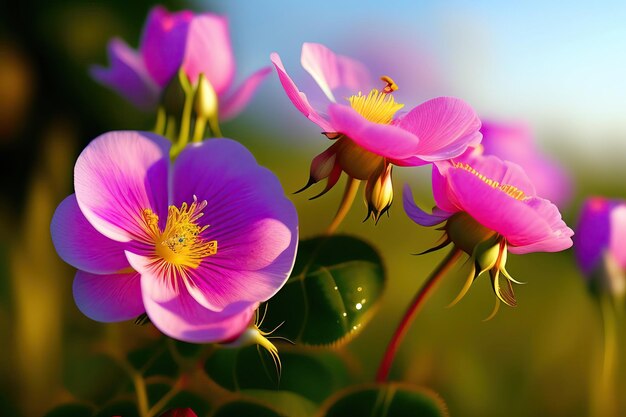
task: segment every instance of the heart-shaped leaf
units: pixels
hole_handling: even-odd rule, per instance
[[[309,239],[300,242],[296,262],[291,276],[285,285],[267,304],[267,311],[261,327],[266,330],[279,327],[275,334],[283,336],[297,344],[318,345],[338,344],[344,342],[361,330],[372,315],[379,301],[384,287],[385,275],[381,259],[376,250],[367,243],[355,237],[339,235]]]
[[[322,407],[320,416],[329,417],[359,416],[364,415],[372,417],[401,417],[408,416],[431,417],[445,417],[449,416],[446,405],[438,395],[429,389],[398,383],[390,383],[378,385],[369,385],[353,387],[340,392],[327,400]]]
[[[88,356],[76,357],[66,364],[63,377],[66,388],[78,399],[88,401],[98,405],[101,405],[112,399],[130,385],[132,384],[128,375],[122,367],[112,358],[103,354],[99,354]]]

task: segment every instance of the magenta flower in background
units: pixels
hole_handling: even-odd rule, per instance
[[[397,112],[404,106],[394,101],[393,92],[398,88],[391,78],[385,76],[380,79],[385,83],[383,89],[372,89],[368,72],[362,64],[347,57],[335,54],[323,45],[306,42],[302,48],[301,62],[303,67],[315,80],[326,97],[328,102],[324,107],[314,108],[288,75],[278,54],[274,53],[270,56],[285,91],[296,108],[309,119],[318,125],[326,136],[335,143],[314,159],[311,166],[309,183],[302,190],[323,179],[329,179],[320,196],[335,186],[343,170],[351,179],[385,184],[392,174],[387,165],[416,166],[435,161],[448,159],[462,154],[468,146],[480,143],[480,121],[472,108],[460,99],[449,97],[439,97],[428,101],[397,117]],[[369,194],[374,190],[381,190],[387,196],[391,191],[371,184],[366,189],[366,200],[369,206],[369,211],[375,219],[390,207],[391,199]],[[337,102],[336,97],[348,99],[345,103]]]
[[[618,199],[609,199],[601,197],[590,197],[584,203],[580,215],[574,241],[574,251],[579,265],[584,274],[592,281],[599,279],[603,281],[601,285],[608,285],[611,292],[623,295],[626,290],[626,279],[623,274],[626,269],[626,201]]]
[[[91,69],[92,76],[98,81],[114,90],[137,106],[146,109],[155,108],[158,104],[160,92],[182,68],[192,84],[196,83],[200,74],[204,74],[217,95],[219,103],[219,117],[223,120],[232,118],[242,111],[260,84],[270,72],[269,66],[259,70],[244,81],[237,89],[232,88],[235,71],[235,62],[226,18],[209,13],[195,14],[189,10],[171,13],[161,6],[156,6],[149,13],[138,51],[133,50],[121,39],[112,39],[108,47],[110,68],[96,66]]]
[[[197,416],[193,411],[191,408],[178,408],[176,409],[172,409],[165,412],[160,415],[160,417],[197,417]]]
[[[557,207],[547,200],[537,196],[533,185],[519,165],[493,157],[468,154],[433,165],[433,192],[436,206],[430,215],[415,205],[410,188],[405,186],[404,207],[410,219],[423,226],[432,226],[445,222],[443,228],[445,234],[443,243],[434,249],[439,249],[451,243],[457,248],[471,256],[474,265],[467,282],[455,302],[465,294],[475,279],[484,272],[489,271],[494,291],[498,299],[513,307],[516,303],[511,282],[516,282],[505,269],[507,253],[520,254],[535,252],[556,252],[569,248],[572,244],[573,231],[564,223]]]
[[[536,145],[530,127],[522,123],[498,123],[491,121],[484,121],[481,130],[483,135],[482,148],[485,155],[495,155],[501,159],[513,162],[521,166],[533,183],[538,194],[560,207],[568,203],[572,194],[572,182],[566,170],[559,164],[540,151]]]
[[[298,236],[296,212],[273,173],[259,165],[245,147],[229,139],[216,139],[186,147],[172,164],[169,160],[169,142],[160,136],[143,132],[126,131],[107,133],[93,140],[80,155],[75,166],[75,194],[69,196],[58,207],[51,224],[52,239],[60,257],[78,269],[73,287],[76,304],[85,315],[97,321],[112,322],[132,319],[145,312],[155,326],[169,337],[191,342],[228,341],[240,335],[247,327],[258,304],[274,295],[285,282],[293,266]]]

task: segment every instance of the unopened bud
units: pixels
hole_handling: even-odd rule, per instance
[[[209,120],[218,116],[218,97],[213,87],[202,72],[200,73],[194,99],[194,110],[197,116]]]
[[[377,223],[381,215],[388,211],[392,203],[393,199],[392,172],[392,164],[386,164],[381,171],[381,173],[373,175],[372,178],[368,179],[365,190],[365,198],[368,209],[366,220],[371,216]]]

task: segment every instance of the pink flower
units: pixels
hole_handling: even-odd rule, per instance
[[[191,408],[178,408],[176,409],[172,409],[165,412],[160,415],[160,417],[197,417],[197,416],[193,411]]]
[[[512,306],[516,305],[511,282],[516,282],[505,269],[507,253],[520,254],[535,252],[556,252],[569,248],[572,244],[573,231],[564,223],[557,207],[549,201],[537,196],[533,184],[518,165],[510,162],[504,162],[493,156],[479,156],[468,154],[461,157],[438,163],[433,168],[433,192],[436,206],[430,215],[415,205],[410,189],[405,186],[404,203],[405,211],[412,220],[424,227],[446,222],[443,228],[445,234],[443,243],[434,249],[439,249],[453,242],[457,250],[461,250],[471,256],[474,266],[466,284],[456,301],[464,295],[473,281],[484,272],[489,271],[493,287],[498,299]]]
[[[116,91],[138,107],[149,109],[156,107],[160,92],[178,72],[182,68],[192,84],[196,83],[200,74],[204,74],[218,97],[220,119],[229,119],[241,112],[257,88],[269,73],[271,68],[263,68],[248,78],[236,89],[232,89],[235,70],[235,64],[226,17],[207,13],[195,14],[188,10],[171,13],[161,6],[156,6],[149,13],[140,44],[139,51],[135,51],[120,39],[112,39],[108,47],[110,67],[106,68],[98,66],[92,67],[91,74],[96,80]]]
[[[460,99],[449,97],[439,97],[425,102],[397,118],[396,113],[404,106],[394,101],[393,92],[398,88],[390,77],[381,77],[386,85],[380,90],[370,88],[368,71],[362,64],[347,57],[335,54],[323,45],[306,42],[302,48],[301,62],[303,67],[315,80],[329,101],[327,106],[317,110],[310,104],[305,94],[299,90],[287,73],[278,54],[274,53],[270,56],[285,91],[296,108],[309,119],[318,125],[326,136],[335,143],[312,161],[309,183],[302,190],[323,179],[328,178],[326,187],[319,195],[324,194],[336,184],[343,170],[352,179],[385,182],[381,176],[390,177],[391,173],[386,165],[416,166],[461,155],[468,146],[480,142],[480,121],[472,108]],[[375,220],[388,206],[376,206],[376,201],[390,201],[376,196],[365,195]],[[349,91],[346,104],[337,103],[335,96],[338,90]]]
[[[483,135],[482,148],[485,155],[494,155],[504,160],[510,161],[520,165],[534,184],[538,194],[548,199],[559,207],[565,204],[570,200],[572,192],[571,180],[565,170],[555,161],[547,157],[537,148],[530,128],[522,123],[512,124],[498,123],[491,121],[487,122],[483,121],[481,129]]]
[[[287,279],[293,265],[297,242],[297,215],[276,177],[268,170],[258,165],[251,154],[241,145],[229,139],[216,139],[189,146],[170,164],[168,141],[160,136],[143,132],[126,131],[107,133],[93,140],[80,155],[75,165],[75,194],[69,196],[58,207],[51,224],[52,239],[60,257],[78,269],[73,287],[76,304],[85,315],[97,321],[112,322],[132,319],[145,312],[155,326],[168,336],[190,342],[228,341],[238,336],[246,329],[258,304],[274,295]]]
[[[600,287],[604,286],[615,295],[624,295],[626,291],[626,201],[618,199],[609,199],[602,197],[591,197],[584,202],[580,215],[574,243],[574,249],[577,261],[580,267],[589,280],[590,284]]]

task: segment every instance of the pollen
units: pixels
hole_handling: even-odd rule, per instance
[[[391,93],[399,88],[390,77],[384,76],[380,79],[385,82],[386,86],[380,91],[376,89],[371,90],[368,95],[364,95],[360,92],[356,95],[349,97],[350,106],[368,120],[375,123],[386,124],[390,124],[396,112],[405,106],[404,104],[396,103]]]
[[[168,267],[173,267],[177,269],[186,268],[196,269],[203,259],[217,253],[217,241],[205,239],[202,234],[209,226],[199,226],[198,221],[203,215],[203,211],[207,205],[206,199],[200,203],[194,195],[194,201],[190,204],[184,203],[179,207],[169,206],[166,224],[164,229],[160,231],[158,215],[149,209],[143,209],[142,216],[144,229],[148,234],[150,243],[154,244],[154,257],[156,261]]]
[[[466,163],[461,163],[453,162],[453,166],[464,170],[473,174],[485,183],[493,188],[501,191],[513,198],[517,200],[523,200],[527,198],[524,192],[518,188],[512,185],[506,184],[502,184],[499,182],[489,178],[479,172],[468,164]]]

